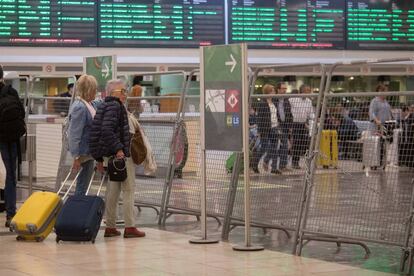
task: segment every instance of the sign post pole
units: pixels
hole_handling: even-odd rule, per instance
[[[201,229],[202,237],[189,240],[190,243],[195,244],[210,244],[220,242],[216,239],[208,239],[207,234],[207,225],[206,196],[207,189],[206,176],[206,161],[205,132],[205,120],[204,122],[205,114],[205,80],[204,76],[205,72],[204,53],[204,46],[200,50],[200,66],[201,70],[200,95],[200,99],[201,135]]]
[[[200,114],[201,118],[201,179],[202,183],[201,194],[201,223],[202,239],[191,239],[189,243],[213,243],[218,241],[207,238],[206,212],[207,194],[207,181],[206,177],[207,173],[206,158],[207,150],[223,151],[244,152],[245,213],[245,236],[246,244],[243,246],[235,246],[233,249],[247,251],[260,250],[264,247],[256,247],[251,245],[250,236],[250,197],[249,174],[249,127],[248,123],[249,109],[248,107],[249,103],[247,63],[247,49],[246,44],[234,44],[232,45],[226,45],[202,47],[201,50]]]
[[[245,245],[237,245],[233,246],[233,250],[238,251],[259,251],[264,249],[264,247],[260,245],[253,245],[251,241],[251,204],[250,183],[250,179],[249,164],[250,164],[249,147],[249,93],[247,56],[247,49],[246,44],[242,44],[242,58],[241,62],[243,62],[242,79],[242,106],[243,130],[243,167],[244,171],[243,175],[244,179],[244,199],[245,207],[244,205],[245,227]]]

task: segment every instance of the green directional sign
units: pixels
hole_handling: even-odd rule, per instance
[[[242,110],[243,102],[243,94],[247,92],[245,82],[247,78],[246,53],[246,48],[244,44],[235,44],[233,45],[226,45],[203,47],[201,49],[201,83],[202,115],[204,118],[204,144],[206,150],[242,151],[243,143],[243,138],[242,134],[243,126]]]
[[[204,65],[209,68],[205,72],[205,82],[222,82],[220,81],[229,82],[236,82],[240,83],[242,78],[242,49],[239,44],[234,45],[205,47],[204,52]]]
[[[94,57],[84,57],[84,73],[95,77],[98,83],[98,92],[104,92],[106,84],[108,81],[116,78],[116,56],[98,56]]]

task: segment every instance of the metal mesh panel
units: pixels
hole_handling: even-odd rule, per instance
[[[34,176],[36,180],[35,188],[43,189],[54,190],[55,186],[55,181],[59,168],[59,163],[62,146],[62,125],[65,119],[56,113],[55,106],[54,97],[30,97],[28,101],[29,113],[27,126],[28,134],[35,135],[35,145],[36,157],[34,169]],[[23,185],[25,185],[26,177],[28,174],[28,166],[27,162],[24,162],[22,167]],[[62,98],[62,103],[67,103],[67,109],[69,106],[70,98]],[[59,169],[67,175],[68,169],[64,168]]]
[[[182,179],[174,178],[171,190],[171,195],[168,207],[170,208],[196,212],[200,212],[200,200],[201,178],[201,166],[200,129],[199,118],[186,119],[186,126],[188,141],[188,158],[185,166],[183,169]],[[207,151],[206,155],[207,195],[207,215],[223,217],[225,212],[227,195],[230,181],[231,174],[226,167],[226,162],[233,153],[220,151]]]
[[[397,91],[394,96],[378,93],[378,97],[356,96],[351,96],[344,94],[327,95],[327,103],[326,116],[320,142],[316,149],[318,153],[317,160],[317,168],[307,217],[306,230],[311,232],[361,240],[369,240],[400,245],[404,245],[407,223],[410,214],[411,198],[413,187],[411,181],[414,175],[413,167],[414,139],[414,101],[409,97],[402,97]]]
[[[250,112],[250,149],[251,189],[251,211],[252,223],[262,224],[291,229],[295,228],[303,186],[305,161],[304,156],[309,147],[311,126],[315,116],[316,95],[272,95],[268,97],[262,97],[252,96],[252,108]],[[234,219],[244,220],[243,178],[240,177],[233,214]]]
[[[152,120],[149,118],[145,118],[145,116],[141,116],[140,123],[152,147],[153,155],[157,165],[157,170],[155,174],[148,177],[144,172],[143,165],[136,167],[136,184],[135,197],[137,203],[157,206],[161,205],[163,192],[167,173],[170,148],[172,138],[175,124],[173,122],[157,120]]]
[[[169,100],[169,97],[128,97],[128,110],[140,118],[140,123],[151,145],[154,158],[157,164],[157,172],[149,177],[145,175],[143,166],[138,166],[136,170],[136,181],[137,185],[136,194],[136,202],[140,204],[147,204],[153,206],[161,206],[163,197],[164,190],[166,186],[167,175],[169,166],[169,158],[175,125],[175,123],[178,107],[177,101],[178,97],[174,97],[172,108],[167,101],[168,108],[166,108],[166,104],[165,100]],[[163,102],[163,109],[171,109],[167,112],[160,112],[160,102]]]
[[[71,98],[69,97],[30,97],[29,104],[29,113],[31,114],[47,116],[48,115],[56,115],[56,117],[64,117],[68,115]]]
[[[192,107],[189,110],[191,116],[185,117],[184,126],[184,131],[178,136],[186,136],[187,146],[185,151],[187,156],[185,164],[182,168],[182,175],[177,175],[173,180],[171,187],[171,194],[167,208],[176,209],[198,213],[200,212],[201,167],[201,154],[200,131],[200,117],[194,111]],[[227,167],[226,163],[233,152],[211,151],[207,151],[206,156],[207,194],[207,215],[223,217],[225,213],[227,202],[227,198],[231,174]],[[199,97],[186,97],[187,106],[191,105],[198,106]],[[181,154],[179,149],[178,154]]]

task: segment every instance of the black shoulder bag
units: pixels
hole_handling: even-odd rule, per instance
[[[110,181],[119,182],[125,181],[127,178],[127,171],[126,158],[118,159],[117,160],[116,156],[113,156],[109,159],[108,164],[108,173]],[[120,132],[120,139],[123,144],[123,134],[122,127],[124,119],[123,108],[122,103],[121,105],[120,122],[119,126]]]

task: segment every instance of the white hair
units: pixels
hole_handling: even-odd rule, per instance
[[[125,86],[125,84],[123,80],[119,79],[114,79],[109,81],[108,81],[106,85],[106,89],[105,89],[108,94],[110,95],[116,86],[121,85]]]

